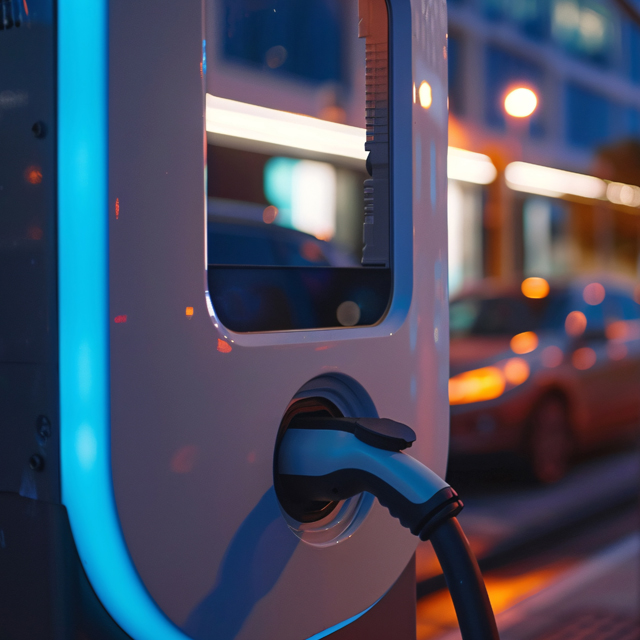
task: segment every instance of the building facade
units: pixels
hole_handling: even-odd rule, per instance
[[[639,192],[619,185],[640,185],[640,172],[626,171],[621,177],[616,156],[634,155],[633,140],[640,138],[640,28],[616,3],[603,0],[453,0],[449,2],[449,58],[450,144],[489,155],[499,172],[495,182],[481,189],[453,181],[450,186],[451,286],[453,292],[471,280],[487,276],[506,278],[524,275],[561,276],[579,272],[605,270],[637,276],[640,237]],[[528,87],[538,96],[538,107],[531,117],[519,120],[505,114],[504,97],[515,87]],[[602,179],[585,190],[570,184],[576,177],[569,174],[536,174],[536,169],[521,164],[518,185],[509,180],[509,166],[516,161]],[[548,180],[560,182],[550,190]]]

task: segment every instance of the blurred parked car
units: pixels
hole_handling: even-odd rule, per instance
[[[343,267],[357,266],[356,261],[344,251],[333,243],[320,240],[309,234],[274,224],[226,218],[209,215],[208,222],[208,260],[210,264],[294,267],[326,266]]]
[[[539,481],[546,483],[557,481],[565,474],[575,453],[595,450],[633,436],[640,421],[640,288],[620,281],[598,278],[550,285],[542,278],[529,278],[519,286],[501,287],[488,282],[466,291],[452,300],[450,310],[451,349],[449,390],[451,410],[451,452],[454,462],[456,457],[506,453],[514,460],[524,461],[530,474]]]
[[[391,270],[365,268],[338,244],[321,240],[309,234],[274,224],[208,215],[208,280],[212,303],[218,318],[227,328],[239,332],[276,331],[347,326],[363,326],[375,324],[384,314],[391,292]]]

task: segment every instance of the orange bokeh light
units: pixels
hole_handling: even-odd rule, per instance
[[[607,325],[605,332],[607,339],[612,340],[624,340],[628,337],[629,333],[629,329],[627,323],[624,321],[615,321]]]
[[[584,347],[576,350],[572,355],[572,363],[575,368],[579,370],[589,370],[596,362],[597,356],[594,350],[588,347]]]
[[[41,184],[43,175],[40,167],[36,166],[31,166],[26,169],[25,174],[25,178],[31,185]]]
[[[620,320],[609,323],[606,328],[605,333],[608,340],[621,341],[633,340],[640,339],[640,321],[624,321]]]
[[[464,404],[494,399],[502,395],[505,389],[505,379],[501,370],[496,367],[486,367],[476,370],[465,372],[455,376],[449,380],[449,397],[451,405]]]
[[[545,348],[542,352],[541,357],[543,366],[550,368],[554,368],[559,366],[563,362],[564,356],[562,349],[554,345],[552,345]]]
[[[544,278],[536,277],[531,277],[523,280],[521,287],[522,292],[527,298],[534,299],[542,299],[548,296],[550,290],[549,283]]]
[[[510,345],[513,352],[521,355],[533,352],[537,348],[539,341],[537,334],[534,332],[526,332],[515,335],[511,340]]]
[[[605,297],[606,293],[604,286],[600,283],[594,282],[586,286],[583,291],[583,298],[586,303],[592,306],[598,305],[602,303]]]
[[[565,322],[565,330],[568,335],[575,337],[582,335],[586,329],[587,325],[587,319],[583,312],[577,311],[573,311],[567,315]]]
[[[527,362],[521,358],[511,358],[504,364],[504,374],[508,383],[515,386],[522,384],[529,378],[530,372],[530,368]]]
[[[504,105],[506,113],[515,118],[525,118],[531,116],[537,108],[538,102],[537,96],[530,88],[520,87],[509,92],[505,98]]]
[[[186,307],[186,311],[185,312],[187,317],[193,317],[194,313],[194,308],[192,307]]]
[[[218,343],[217,350],[222,353],[229,353],[233,350],[232,349],[231,345],[221,339],[218,339]]]

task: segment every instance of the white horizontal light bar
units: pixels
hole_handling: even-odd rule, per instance
[[[206,121],[207,131],[211,133],[331,155],[361,160],[365,160],[367,156],[364,146],[366,139],[366,129],[333,123],[319,119],[217,97],[207,94],[206,111]],[[448,161],[448,174],[452,179],[479,184],[488,184],[494,181],[498,172],[488,156],[450,147]]]
[[[613,204],[640,208],[640,187],[616,182],[609,182],[596,177],[522,162],[513,162],[506,167],[505,178],[508,186],[514,190],[553,197],[560,197],[568,195],[592,199],[607,200]]]
[[[365,129],[330,122],[310,117],[267,108],[217,97],[207,94],[206,101],[206,130],[211,133],[234,137],[326,154],[362,160],[366,160],[367,154],[364,148],[366,137]]]
[[[607,183],[602,179],[595,177],[523,162],[513,162],[506,167],[505,174],[507,185],[514,190],[554,197],[560,197],[568,195],[592,199],[605,199],[607,194]]]
[[[497,178],[497,170],[490,158],[485,155],[453,147],[449,147],[448,152],[448,159],[447,166],[449,179],[484,185],[492,183]]]

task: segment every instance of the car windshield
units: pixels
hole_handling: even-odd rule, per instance
[[[450,306],[450,330],[452,338],[468,336],[510,336],[529,331],[540,331],[562,329],[566,315],[567,303],[567,293],[555,292],[543,299],[529,299],[522,295],[498,296],[494,297],[468,296],[453,301]]]

